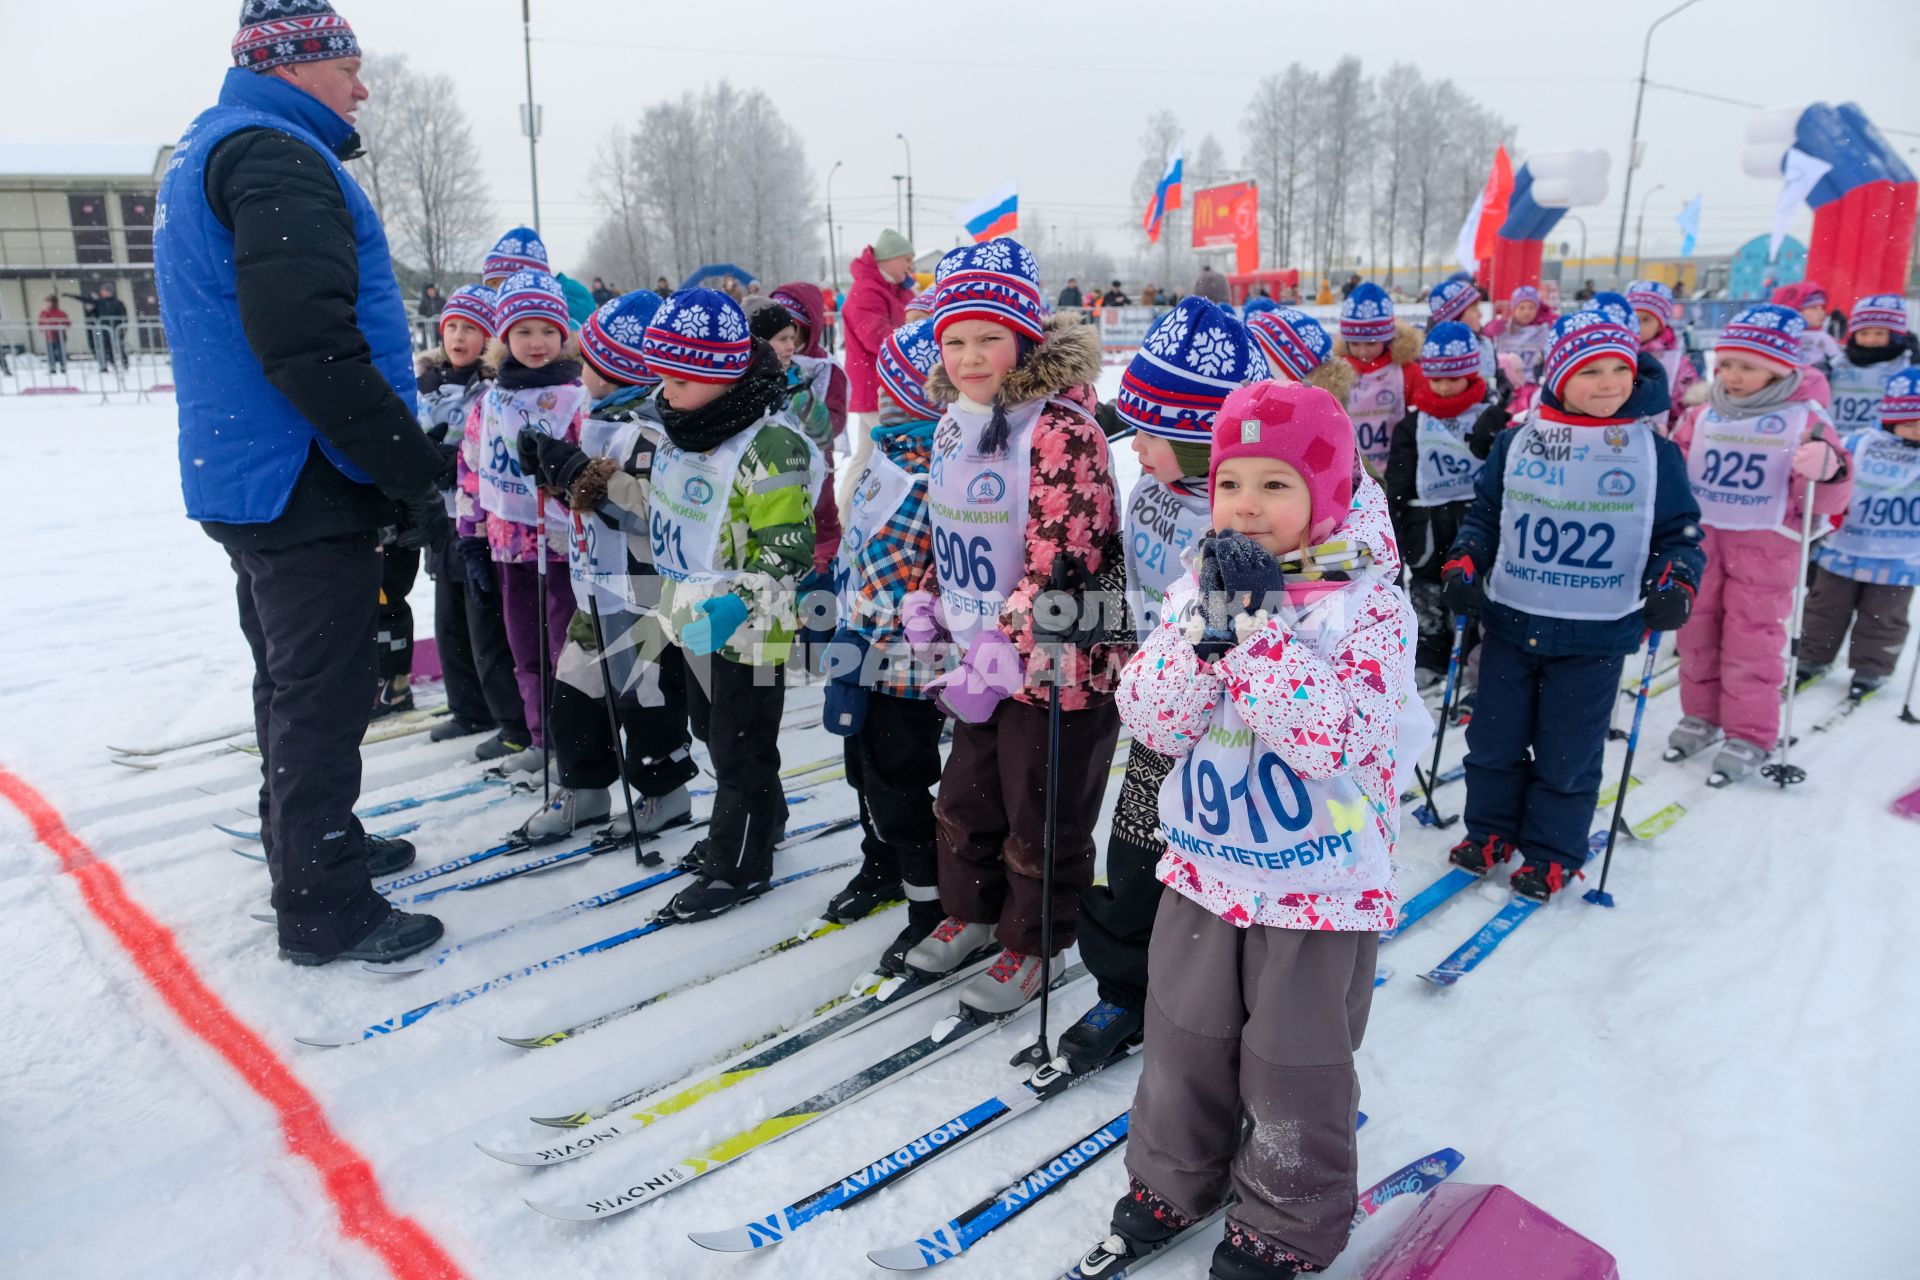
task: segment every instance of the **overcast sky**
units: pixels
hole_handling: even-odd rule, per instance
[[[857,248],[894,221],[894,175],[906,168],[899,132],[911,141],[920,247],[952,243],[956,208],[1010,179],[1019,180],[1025,223],[1104,233],[1109,248],[1124,249],[1121,227],[1139,219],[1129,193],[1146,116],[1171,108],[1186,128],[1188,157],[1212,131],[1237,165],[1244,150],[1238,123],[1258,78],[1294,60],[1323,71],[1351,52],[1373,73],[1400,61],[1456,83],[1517,126],[1520,151],[1602,147],[1615,158],[1609,207],[1583,210],[1594,255],[1612,246],[1643,31],[1677,0],[1334,4],[1024,0],[1002,7],[533,0],[535,92],[546,118],[539,150],[543,231],[558,264],[573,269],[598,217],[585,188],[595,146],[613,123],[632,123],[646,105],[723,78],[764,90],[799,133],[821,185],[835,160],[834,216]],[[7,33],[0,117],[12,139],[169,142],[216,93],[236,24],[237,0],[185,0],[161,7],[134,0],[0,0],[0,29]],[[1648,79],[1767,107],[1855,100],[1920,169],[1920,3],[1909,0],[1703,0],[1659,29]],[[482,142],[491,195],[503,227],[529,215],[527,154],[516,113],[525,91],[519,0],[340,0],[365,50],[406,53],[418,67],[452,73]],[[1767,228],[1777,185],[1744,177],[1739,154],[1752,108],[1649,88],[1641,133],[1647,147],[1632,203],[1657,186],[1647,206],[1647,253],[1677,249],[1673,213],[1695,193],[1705,196],[1702,250],[1726,250]]]

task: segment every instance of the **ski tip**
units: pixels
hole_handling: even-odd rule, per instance
[[[1428,983],[1439,988],[1449,988],[1458,983],[1460,975],[1451,971],[1435,969],[1419,975]]]
[[[1377,966],[1373,984],[1373,988],[1377,990],[1392,979],[1395,971],[1389,966]]]
[[[365,972],[386,976],[410,976],[426,971],[428,965],[407,961],[397,961],[385,963],[363,962],[361,967]]]
[[[474,1145],[478,1151],[501,1162],[522,1167],[539,1167],[550,1162],[541,1159],[538,1154],[503,1150],[491,1147],[476,1140]]]
[[[243,858],[264,864],[268,861],[264,854],[232,847],[231,852]]]
[[[270,912],[255,912],[249,914],[249,918],[257,922],[264,924],[273,925],[277,925],[277,918],[275,914]]]
[[[214,829],[235,839],[250,841],[256,841],[260,839],[260,834],[258,830],[250,831],[218,823],[212,823]]]
[[[534,1037],[513,1037],[502,1035],[495,1038],[511,1046],[524,1049],[536,1049],[550,1046],[571,1037],[565,1032],[558,1032]]]
[[[549,1127],[565,1129],[580,1128],[592,1123],[593,1117],[585,1113],[576,1113],[566,1116],[534,1116],[528,1118],[534,1123]]]
[[[925,1269],[948,1256],[946,1251],[936,1252],[934,1248],[917,1242],[869,1251],[866,1257],[875,1265],[892,1271],[915,1271]]]
[[[597,1214],[581,1206],[570,1204],[555,1204],[527,1198],[523,1201],[529,1208],[547,1217],[559,1220],[576,1222],[593,1221],[606,1215]]]
[[[336,1048],[359,1042],[361,1037],[357,1035],[335,1035],[294,1036],[295,1042],[317,1048]]]
[[[688,1239],[693,1243],[710,1251],[727,1252],[746,1252],[780,1243],[783,1237],[762,1231],[757,1232],[747,1227],[736,1227],[718,1231],[688,1233]]]

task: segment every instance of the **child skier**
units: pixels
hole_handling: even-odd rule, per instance
[[[1804,280],[1798,283],[1777,288],[1768,301],[1798,311],[1806,326],[1801,338],[1801,363],[1825,376],[1830,375],[1834,362],[1841,356],[1841,348],[1827,328],[1828,309],[1825,291],[1818,283]]]
[[[1690,619],[1679,637],[1682,719],[1669,736],[1668,760],[1687,759],[1726,737],[1711,766],[1714,786],[1740,780],[1758,769],[1777,744],[1788,623],[1797,576],[1802,572],[1800,540],[1810,481],[1816,517],[1845,511],[1852,486],[1845,451],[1826,414],[1808,393],[1799,361],[1802,320],[1788,308],[1758,303],[1736,314],[1716,341],[1716,368],[1707,403],[1693,408],[1674,430],[1673,441],[1688,457],[1689,483],[1702,512],[1707,562]]]
[[[1889,378],[1878,411],[1878,427],[1859,430],[1847,437],[1855,494],[1840,529],[1821,545],[1806,608],[1799,679],[1815,678],[1835,659],[1851,625],[1849,661],[1852,671],[1851,697],[1860,698],[1878,689],[1892,673],[1905,642],[1915,583],[1920,583],[1920,369],[1907,368]]]
[[[936,801],[942,902],[948,917],[907,956],[907,967],[929,975],[949,973],[991,939],[1002,947],[1000,958],[962,990],[961,1002],[982,1017],[1010,1013],[1038,993],[1040,983],[1044,786],[1049,725],[1049,681],[1058,681],[1062,716],[1052,940],[1057,950],[1073,943],[1079,897],[1093,879],[1094,830],[1118,733],[1098,626],[1079,630],[1085,612],[1068,623],[1078,632],[1065,643],[1036,631],[1038,597],[1053,587],[1060,558],[1077,585],[1120,570],[1117,505],[1105,437],[1086,408],[1101,364],[1095,332],[1071,316],[1047,316],[1039,290],[1037,265],[1028,249],[1003,237],[948,252],[936,271],[935,329],[942,361],[929,380],[929,398],[946,407],[934,439],[928,482],[939,611],[960,655],[960,666],[935,682],[941,703],[958,721]],[[912,635],[930,638],[923,619],[931,599],[910,594],[904,603]]]
[[[481,274],[483,284],[496,290],[511,276],[521,271],[550,272],[548,253],[543,241],[536,231],[523,226],[511,229],[498,239],[484,259]]]
[[[1688,393],[1699,380],[1698,373],[1687,354],[1677,332],[1671,327],[1674,309],[1674,299],[1671,289],[1663,283],[1649,280],[1635,280],[1628,285],[1626,298],[1635,313],[1642,353],[1651,355],[1659,361],[1668,381],[1671,404],[1668,427],[1677,423],[1689,404]]]
[[[927,397],[925,381],[939,358],[931,320],[921,320],[898,328],[884,340],[877,356],[879,422],[872,430],[874,447],[855,485],[834,578],[840,621],[826,664],[832,679],[825,696],[823,724],[845,739],[846,777],[856,793],[863,832],[861,868],[827,906],[827,918],[844,922],[860,919],[891,899],[907,898],[908,922],[883,953],[877,970],[890,976],[905,972],[905,955],[946,917],[940,902],[933,795],[941,774],[940,739],[944,716],[926,688],[937,668],[915,654],[904,634],[902,600],[931,577],[933,557],[926,479],[935,426],[942,413]]]
[[[545,272],[522,270],[508,277],[500,287],[496,312],[498,338],[489,352],[498,370],[494,384],[479,401],[476,426],[463,445],[460,467],[461,485],[476,496],[480,519],[458,522],[463,538],[479,533],[481,519],[501,597],[502,613],[529,736],[528,744],[502,743],[514,751],[503,763],[512,771],[538,771],[546,761],[543,717],[547,690],[542,687],[540,645],[547,645],[547,671],[560,652],[576,604],[565,573],[546,572],[546,617],[539,617],[540,556],[550,565],[565,564],[570,533],[563,509],[544,501],[519,464],[518,436],[525,427],[577,444],[590,400],[570,341],[564,295],[557,281]]]
[[[1857,300],[1849,318],[1845,348],[1832,363],[1830,378],[1834,422],[1844,432],[1873,426],[1888,378],[1914,364],[1914,353],[1904,299],[1896,294],[1866,296]]]
[[[1544,305],[1538,289],[1531,285],[1520,285],[1510,295],[1507,314],[1492,321],[1486,326],[1485,335],[1493,340],[1497,356],[1513,356],[1520,363],[1521,375],[1516,386],[1537,386],[1546,349],[1552,337],[1552,326],[1557,317],[1551,308]]]
[[[1404,416],[1406,377],[1402,368],[1417,359],[1422,337],[1409,325],[1396,320],[1392,299],[1380,286],[1364,281],[1342,302],[1335,354],[1345,359],[1358,378],[1345,404],[1354,426],[1359,457],[1368,474],[1378,479],[1385,474],[1392,426]]]
[[[1659,361],[1640,353],[1631,310],[1617,294],[1601,293],[1589,308],[1559,319],[1543,370],[1541,397],[1526,421],[1496,437],[1443,573],[1443,596],[1451,613],[1479,612],[1483,626],[1477,706],[1467,729],[1465,837],[1449,854],[1458,866],[1484,875],[1518,849],[1524,861],[1510,881],[1516,892],[1543,901],[1562,888],[1587,858],[1588,830],[1599,790],[1606,733],[1624,659],[1648,630],[1669,631],[1685,622],[1703,565],[1698,506],[1688,488],[1685,457],[1655,430],[1671,405]]]
[[[825,341],[826,303],[818,285],[798,280],[776,286],[769,296],[788,311],[799,333],[793,363],[800,376],[790,376],[790,383],[802,383],[810,389],[808,395],[825,403],[826,440],[815,438],[827,469],[827,484],[815,511],[816,537],[814,564],[816,575],[828,571],[835,561],[842,536],[837,505],[834,500],[836,461],[834,443],[845,434],[849,385],[845,370],[835,361]]]
[[[640,348],[644,331],[663,301],[649,289],[608,300],[588,318],[579,335],[583,382],[594,400],[578,446],[535,432],[522,432],[523,467],[570,509],[569,576],[582,608],[575,613],[556,670],[549,738],[556,756],[558,785],[546,805],[516,833],[536,844],[560,838],[579,827],[607,821],[612,838],[626,838],[633,829],[624,806],[615,810],[611,790],[623,772],[634,793],[634,820],[645,835],[690,821],[689,783],[698,773],[690,751],[685,666],[680,650],[665,644],[653,619],[662,591],[652,558],[648,511],[601,504],[614,474],[648,477],[661,441],[660,417],[650,397],[660,381],[645,365]],[[607,716],[604,691],[611,677],[616,714],[625,745],[624,761]],[[586,603],[590,591],[599,609],[599,627]]]
[[[1442,323],[1456,322],[1466,326],[1473,338],[1477,354],[1477,368],[1488,400],[1504,392],[1494,341],[1484,333],[1481,315],[1481,294],[1471,280],[1456,277],[1435,285],[1429,293],[1428,332]]]
[[[1379,932],[1394,923],[1398,769],[1416,756],[1432,724],[1412,687],[1412,611],[1396,585],[1395,552],[1378,488],[1363,477],[1355,494],[1352,428],[1335,399],[1317,388],[1266,382],[1232,392],[1216,415],[1209,481],[1213,529],[1170,594],[1170,614],[1123,672],[1118,703],[1136,741],[1176,761],[1157,798],[1166,847],[1157,874],[1165,885],[1153,930],[1144,1063],[1132,1110],[1128,1192],[1114,1208],[1110,1235],[1082,1260],[1080,1275],[1108,1276],[1163,1245],[1177,1232],[1227,1203],[1227,1225],[1209,1274],[1233,1280],[1278,1279],[1328,1267],[1346,1244],[1357,1198],[1355,1054],[1368,1020]],[[1264,696],[1273,688],[1313,688],[1311,699]]]
[[[1262,351],[1273,381],[1295,381],[1325,389],[1343,406],[1347,404],[1358,378],[1349,360],[1333,358],[1334,341],[1317,320],[1301,311],[1272,304],[1270,299],[1257,298],[1268,305],[1256,310],[1250,303],[1245,326]]]
[[[1136,430],[1132,440],[1143,471],[1123,507],[1128,587],[1138,636],[1144,641],[1160,625],[1165,594],[1186,572],[1183,561],[1213,527],[1206,480],[1216,411],[1235,387],[1267,377],[1268,361],[1240,324],[1214,304],[1190,295],[1156,322],[1123,375],[1115,406],[1119,418]],[[1144,1025],[1149,941],[1160,894],[1155,868],[1166,845],[1160,834],[1157,795],[1173,761],[1137,739],[1131,744],[1107,849],[1107,884],[1089,888],[1081,898],[1079,937],[1082,959],[1098,981],[1099,1001],[1060,1037],[1058,1052],[1072,1072],[1101,1065],[1138,1038]]]
[[[428,734],[431,741],[441,741],[498,729],[496,741],[529,742],[490,558],[483,538],[474,538],[472,551],[463,551],[460,539],[450,539],[442,550],[431,554],[435,585],[435,632],[450,714]],[[421,422],[447,459],[443,482],[449,515],[472,523],[477,516],[474,497],[457,483],[458,460],[473,412],[492,381],[483,356],[493,335],[495,293],[484,285],[466,285],[451,291],[437,320],[442,345],[416,359]]]
[[[1410,596],[1420,628],[1415,666],[1422,689],[1443,681],[1452,650],[1453,621],[1440,597],[1441,568],[1455,539],[1496,430],[1506,425],[1506,416],[1487,402],[1477,342],[1468,327],[1453,320],[1430,329],[1419,358],[1420,377],[1409,380],[1409,413],[1394,426],[1384,488],[1400,554],[1410,573]]]

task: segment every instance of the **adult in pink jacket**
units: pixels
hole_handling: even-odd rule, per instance
[[[1780,693],[1786,674],[1784,652],[1796,578],[1801,571],[1800,542],[1810,484],[1815,517],[1839,516],[1849,505],[1852,483],[1848,456],[1801,363],[1802,319],[1795,311],[1775,304],[1754,304],[1737,313],[1716,342],[1716,370],[1707,401],[1686,410],[1671,438],[1687,457],[1690,486],[1700,507],[1707,563],[1689,619],[1680,635],[1682,720],[1669,737],[1670,755],[1680,759],[1699,753],[1726,737],[1711,766],[1716,786],[1746,777],[1770,756],[1779,733]],[[1815,532],[1825,532],[1829,522],[1816,518]]]
[[[905,304],[917,291],[910,274],[915,250],[905,237],[888,228],[851,263],[851,282],[841,312],[849,390],[848,410],[854,414],[875,415],[878,410],[876,360],[881,346],[889,334],[905,322]]]

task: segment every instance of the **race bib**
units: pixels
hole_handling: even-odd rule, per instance
[[[1909,366],[1910,357],[1902,356],[1894,360],[1865,367],[1855,366],[1843,357],[1834,362],[1829,380],[1832,394],[1832,414],[1836,426],[1843,431],[1879,426],[1880,406],[1887,380]]]
[[[1840,529],[1825,544],[1838,554],[1874,559],[1920,562],[1920,448],[1879,429],[1854,434],[1846,443],[1854,459],[1854,478],[1851,502]]]
[[[480,444],[479,505],[492,515],[530,528],[540,524],[540,505],[533,478],[523,475],[518,459],[518,436],[528,427],[553,438],[562,438],[586,396],[585,388],[573,384],[506,391],[496,386],[488,390],[481,402],[482,437]],[[563,503],[546,503],[548,535],[552,542],[564,546],[571,534]]]
[[[876,448],[854,486],[840,545],[833,567],[833,587],[844,617],[853,618],[856,614],[859,597],[858,557],[874,536],[890,522],[916,484],[923,483],[924,478],[908,472]]]
[[[1204,495],[1181,492],[1143,473],[1129,496],[1125,513],[1127,575],[1139,639],[1144,640],[1162,621],[1166,589],[1185,572],[1181,558],[1211,527],[1210,507]]]
[[[1787,514],[1792,455],[1805,430],[1809,409],[1803,402],[1751,417],[1734,419],[1723,418],[1709,406],[1695,423],[1688,459],[1689,486],[1700,507],[1702,524],[1729,530],[1776,528]]]
[[[1453,418],[1440,418],[1423,411],[1418,414],[1416,490],[1413,506],[1431,507],[1474,498],[1474,485],[1485,462],[1473,455],[1466,441],[1485,406],[1481,405]]]
[[[1384,477],[1390,446],[1391,429],[1405,415],[1404,376],[1400,367],[1389,363],[1358,378],[1348,398],[1349,412],[1356,434],[1356,447],[1370,474]]]
[[[688,452],[663,440],[654,465],[649,532],[655,567],[662,576],[681,582],[732,576],[719,570],[720,547],[732,482],[755,433],[751,428],[738,433],[708,453]]]

